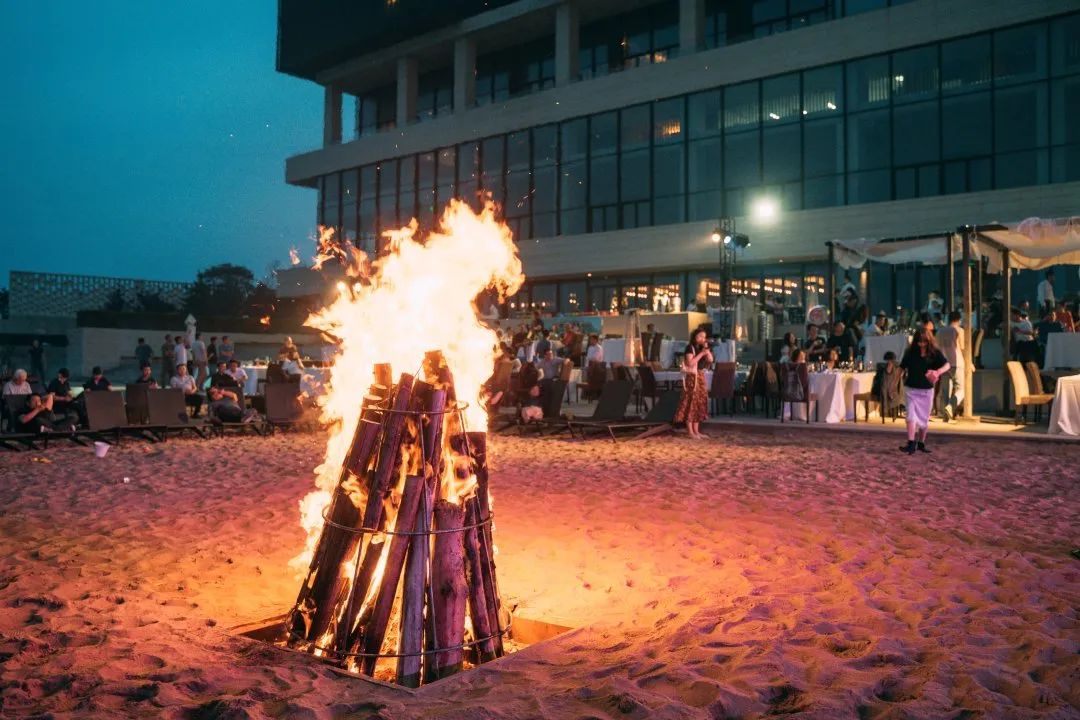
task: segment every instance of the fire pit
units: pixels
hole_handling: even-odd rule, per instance
[[[498,336],[478,319],[476,297],[490,289],[503,298],[521,285],[521,265],[508,228],[495,220],[491,203],[479,213],[456,201],[446,210],[438,231],[415,240],[416,224],[389,235],[386,252],[373,262],[351,247],[332,244],[323,234],[317,266],[332,258],[344,264],[352,283],[338,282],[338,298],[307,321],[333,338],[339,347],[322,416],[331,430],[325,462],[317,469],[319,490],[301,501],[303,523],[309,533],[305,574],[296,602],[284,621],[285,643],[349,671],[414,688],[505,655],[511,620],[501,601],[496,574],[486,436],[487,413],[479,398],[482,385],[490,374]],[[395,375],[386,358],[409,371]]]

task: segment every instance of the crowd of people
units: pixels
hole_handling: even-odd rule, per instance
[[[212,336],[207,344],[198,332],[193,336],[166,334],[158,354],[141,336],[133,352],[138,366],[137,375],[129,380],[130,384],[145,385],[151,389],[168,388],[181,390],[193,418],[201,418],[204,412],[214,422],[251,422],[259,417],[255,409],[246,409],[243,390],[249,379],[236,354],[236,347],[229,336]],[[37,433],[51,431],[70,432],[89,425],[86,408],[86,393],[111,391],[112,383],[99,366],[94,366],[79,395],[72,390],[70,370],[61,367],[46,384],[41,344],[35,339],[30,352],[30,370],[16,369],[9,381],[2,385],[3,417],[9,431]],[[281,379],[298,382],[304,369],[299,348],[289,336],[279,349],[277,370],[282,374]],[[158,363],[158,373],[153,366],[155,359]]]

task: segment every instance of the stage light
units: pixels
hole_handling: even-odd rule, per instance
[[[778,213],[778,206],[776,201],[770,197],[760,197],[753,201],[751,208],[751,215],[758,223],[768,223],[774,221]]]
[[[750,246],[750,239],[748,235],[741,233],[736,233],[732,239],[734,243],[737,248],[744,249]]]

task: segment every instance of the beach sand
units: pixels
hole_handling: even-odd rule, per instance
[[[1013,441],[940,440],[933,455],[903,456],[889,437],[738,433],[700,443],[675,436],[634,443],[498,437],[492,440],[492,471],[499,581],[505,600],[521,614],[579,628],[559,638],[409,695],[339,675],[314,660],[229,635],[228,628],[282,614],[295,598],[300,582],[287,562],[303,548],[296,503],[311,489],[324,440],[320,433],[123,445],[97,460],[89,449],[71,448],[0,456],[0,717],[333,718],[748,718],[783,715],[811,718],[1074,718],[1080,716],[1080,562],[1068,554],[1080,541],[1080,451],[1074,446]]]

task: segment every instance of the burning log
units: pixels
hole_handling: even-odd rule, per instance
[[[402,608],[400,626],[400,644],[396,678],[398,683],[407,687],[418,687],[421,680],[421,653],[424,647],[425,601],[430,591],[427,577],[430,554],[430,538],[425,535],[412,536],[409,546],[402,592]],[[421,440],[425,459],[423,493],[417,515],[416,532],[431,533],[434,496],[441,470],[441,443],[446,392],[435,387],[429,394],[426,404],[426,425],[423,429]]]
[[[302,586],[295,605],[293,634],[309,642],[316,642],[326,630],[333,617],[334,603],[330,600],[342,594],[345,581],[340,570],[342,563],[354,553],[359,537],[343,528],[354,527],[359,517],[359,511],[348,493],[352,477],[361,477],[366,474],[381,427],[380,423],[382,398],[373,393],[364,399],[361,415],[343,465],[327,515],[329,522],[324,527],[310,564],[307,580]]]
[[[392,410],[384,423],[384,430],[377,463],[368,487],[367,500],[361,528],[381,531],[384,518],[384,503],[392,488],[391,481],[400,465],[400,449],[406,422],[406,413],[412,402],[413,376],[403,373],[396,388]],[[337,635],[337,645],[339,649],[353,645],[356,623],[377,568],[379,556],[384,548],[380,533],[366,533],[366,541],[361,551],[362,561],[348,593],[346,607]]]
[[[479,538],[481,534],[479,505],[475,496],[465,502],[465,521],[467,528],[464,538],[464,547],[466,558],[466,578],[468,589],[470,617],[474,639],[480,641],[475,647],[479,662],[486,662],[496,658],[494,641],[492,637],[491,613],[485,589],[483,568],[486,560],[482,553]]]
[[[433,593],[432,614],[434,618],[436,652],[433,663],[440,679],[461,671],[463,663],[464,624],[467,594],[464,577],[463,538],[464,508],[446,500],[439,500],[434,504],[435,527],[438,532],[435,536],[431,572],[431,582]]]
[[[377,657],[382,645],[393,606],[407,550],[412,537],[405,533],[412,533],[415,529],[421,498],[426,491],[425,482],[423,476],[408,476],[405,481],[405,486],[385,561],[383,575],[373,603],[372,615],[367,621],[363,632],[361,671],[369,676],[374,673]]]
[[[481,560],[481,570],[490,628],[493,633],[497,633],[493,640],[493,649],[498,658],[504,654],[502,637],[501,610],[501,602],[496,577],[489,491],[489,476],[487,462],[486,434],[479,432],[467,433],[469,455],[473,461],[477,484],[475,498],[477,506],[478,520],[483,522],[478,529],[479,552]]]

